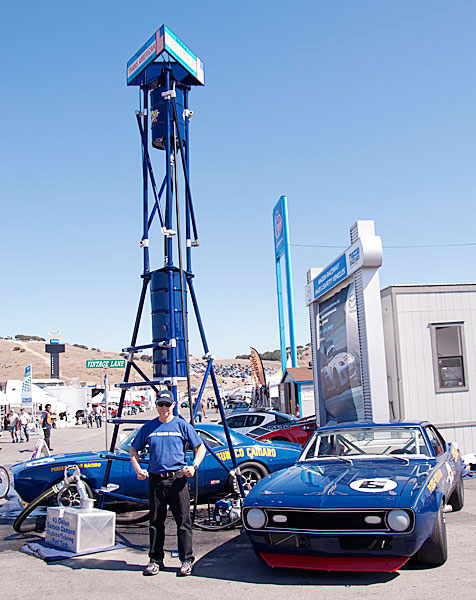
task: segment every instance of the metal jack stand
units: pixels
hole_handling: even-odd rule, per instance
[[[104,497],[127,498],[113,492],[108,484],[120,425],[132,420],[122,418],[126,390],[136,386],[148,385],[157,393],[160,386],[166,386],[178,401],[177,384],[179,380],[186,380],[189,394],[190,418],[192,425],[209,375],[211,378],[226,436],[234,471],[238,474],[238,483],[242,496],[244,492],[213,366],[213,357],[209,350],[193,284],[192,261],[192,249],[200,246],[190,184],[189,167],[189,125],[193,112],[189,108],[189,94],[191,87],[204,84],[203,63],[164,24],[134,56],[127,65],[127,85],[139,86],[142,105],[136,116],[141,141],[143,193],[143,233],[140,242],[143,253],[142,287],[130,345],[123,351],[128,353],[123,383],[117,384],[122,390],[109,451],[103,486],[100,491],[102,507]],[[187,293],[189,293],[208,365],[195,408],[193,412],[189,363],[187,310]],[[149,237],[153,222],[158,219],[163,240],[163,267],[151,271]],[[139,328],[149,285],[152,310],[152,344],[137,345]],[[149,152],[149,127],[151,127],[151,147],[165,151],[165,172],[161,185],[158,190]],[[134,360],[136,353],[151,348],[153,355],[153,379],[149,379]],[[142,379],[141,383],[129,381],[132,368]],[[181,216],[179,195],[184,192],[185,215]],[[149,183],[153,194],[152,206],[149,210]],[[224,469],[229,470],[217,456],[207,447]],[[182,219],[185,223],[185,244],[182,233]],[[185,247],[185,266],[183,259],[183,247]],[[137,419],[131,422],[140,423],[145,421]]]

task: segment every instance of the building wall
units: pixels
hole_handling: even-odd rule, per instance
[[[471,284],[455,285],[413,286],[393,286],[382,291],[382,303],[388,378],[390,397],[398,405],[400,413],[396,418],[429,420],[439,428],[446,439],[457,441],[463,453],[472,452],[476,449],[476,285]],[[431,323],[464,322],[464,346],[468,391],[459,390],[438,392],[436,388],[431,337]]]

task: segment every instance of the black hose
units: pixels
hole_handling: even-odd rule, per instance
[[[23,527],[22,525],[26,519],[36,508],[45,503],[53,496],[60,492],[66,485],[63,480],[60,484],[56,484],[38,496],[24,508],[20,515],[15,520],[13,526],[14,531],[22,533],[37,530],[39,524],[35,523],[30,523]]]
[[[241,517],[230,523],[224,525],[210,526],[204,525],[194,522],[193,527],[199,529],[207,531],[217,531],[221,530],[222,531],[232,529],[237,527],[243,523]]]

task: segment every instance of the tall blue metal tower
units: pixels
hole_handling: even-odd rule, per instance
[[[193,113],[189,107],[189,93],[193,86],[204,86],[204,65],[196,55],[163,24],[127,63],[127,85],[140,87],[141,106],[136,115],[142,152],[143,230],[140,243],[143,253],[142,287],[130,345],[124,349],[128,356],[123,382],[118,385],[122,391],[110,448],[111,454],[116,445],[120,423],[131,421],[121,418],[126,390],[135,386],[149,385],[157,392],[158,386],[167,387],[178,400],[177,385],[179,380],[187,380],[192,425],[210,375],[230,450],[234,470],[237,465],[213,366],[213,357],[209,349],[193,284],[192,250],[199,245],[198,234],[190,183],[190,147],[189,124]],[[195,314],[207,365],[206,371],[193,412],[189,367],[187,302],[191,302]],[[149,344],[137,345],[138,332],[149,287],[151,300],[152,340]],[[164,263],[160,268],[151,269],[150,236],[151,229],[155,221],[159,221]],[[156,182],[149,150],[150,146],[163,152],[164,160],[163,178],[159,187]],[[153,353],[153,378],[149,379],[135,361],[135,354],[148,349]],[[128,381],[133,368],[143,380],[138,382]],[[110,473],[112,455],[108,455],[110,459],[107,466],[104,483],[106,487]],[[241,478],[237,479],[243,494]]]

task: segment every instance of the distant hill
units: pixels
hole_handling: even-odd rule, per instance
[[[50,375],[50,356],[45,351],[45,341],[39,341],[36,336],[21,335],[23,339],[0,340],[0,382],[3,383],[10,379],[22,380],[26,365],[32,364],[32,379],[48,379]],[[121,353],[91,348],[81,344],[65,345],[65,352],[60,355],[60,378],[68,384],[75,377],[89,384],[102,384],[104,375],[103,369],[86,369],[86,360],[122,359]],[[143,353],[137,353],[136,362],[148,377],[152,378],[152,369],[151,356]],[[225,365],[238,364],[246,366],[250,365],[249,358],[237,359],[218,359],[214,360],[214,365]],[[109,382],[113,384],[123,382],[124,369],[113,369],[108,370]],[[307,366],[310,359],[310,352],[308,347],[298,351],[299,366]],[[263,366],[278,370],[282,367],[279,360],[270,361],[265,360]],[[229,377],[223,380],[223,385],[231,387],[240,385],[241,381]],[[192,384],[199,386],[202,380],[200,376],[192,376]],[[133,370],[129,381],[141,381],[139,375]],[[191,363],[204,362],[201,358],[190,357]],[[180,389],[185,389],[185,381],[179,384]],[[207,387],[212,387],[209,379]]]

